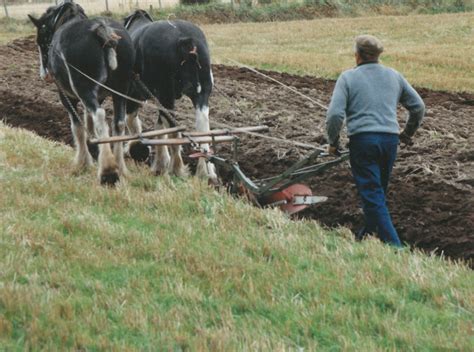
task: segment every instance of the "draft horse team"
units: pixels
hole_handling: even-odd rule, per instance
[[[107,96],[112,96],[114,115],[111,134],[118,136],[125,134],[125,125],[131,134],[143,132],[138,116],[139,104],[128,97],[144,102],[152,93],[167,111],[160,110],[156,123],[158,128],[174,127],[174,102],[184,94],[190,98],[196,111],[196,130],[209,132],[209,98],[213,85],[209,51],[205,36],[198,27],[186,21],[153,21],[149,14],[139,9],[126,18],[123,25],[108,18],[89,19],[81,6],[71,0],[67,0],[61,4],[50,8],[39,18],[28,15],[37,29],[37,39],[41,78],[55,83],[58,89],[59,97],[69,116],[76,149],[75,166],[81,170],[91,165],[93,160],[88,142],[92,137],[107,138],[110,134],[105,112],[102,104]],[[128,173],[124,159],[123,141],[111,145],[107,143],[99,145],[98,166],[98,176],[101,183],[112,185]],[[180,176],[186,175],[187,171],[182,159],[180,146],[163,146],[156,146],[151,169],[158,174],[169,173]],[[198,161],[197,174],[216,182],[215,166],[202,158]],[[83,118],[77,114],[77,107],[80,101],[84,109]],[[203,152],[208,152],[209,145],[202,145]],[[143,84],[138,84],[137,77],[141,78]]]

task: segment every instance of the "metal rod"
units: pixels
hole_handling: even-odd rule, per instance
[[[277,176],[272,180],[271,179],[268,183],[261,187],[260,192],[260,194],[262,194],[269,190],[277,184],[282,181],[288,177],[290,177],[293,172],[299,169],[305,165],[306,164],[313,161],[315,159],[321,154],[321,150],[316,150],[307,157],[295,163],[284,172]]]
[[[226,167],[231,169],[235,178],[243,182],[246,188],[250,191],[255,194],[259,194],[259,187],[243,173],[239,166],[237,162],[230,161],[216,156],[212,155],[208,157],[208,160],[215,164]]]
[[[267,189],[265,192],[267,196],[276,192],[278,192],[302,180],[306,179],[330,168],[331,167],[336,165],[348,159],[350,155],[344,155],[340,157],[331,161],[316,165],[314,165],[314,169],[301,172],[298,170],[285,177],[286,181],[280,184],[279,184],[277,188]],[[278,181],[281,181],[281,178],[278,178]]]

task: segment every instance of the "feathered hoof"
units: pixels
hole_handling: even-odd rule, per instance
[[[179,165],[175,166],[176,165],[171,165],[170,167],[172,171],[172,174],[176,176],[181,178],[185,178],[189,176],[190,173],[188,167],[181,162]]]
[[[209,177],[208,180],[208,185],[214,187],[218,188],[223,185],[222,184],[221,180],[216,176],[214,177]]]
[[[80,175],[88,171],[92,165],[93,164],[92,157],[89,155],[85,155],[81,156],[76,156],[73,163],[73,169],[72,171],[73,175]]]
[[[116,185],[120,179],[119,174],[116,169],[112,169],[108,170],[104,170],[99,176],[100,181],[101,185],[106,186],[112,186],[112,187]]]
[[[120,166],[119,173],[120,177],[125,178],[130,178],[131,173],[130,172],[126,166],[124,164],[121,168]]]
[[[169,160],[168,163],[165,159],[165,161],[156,162],[152,164],[151,169],[152,173],[157,176],[161,176],[169,174]]]

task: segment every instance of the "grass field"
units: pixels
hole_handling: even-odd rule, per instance
[[[28,35],[35,34],[34,30],[33,25],[28,22],[24,20],[18,20],[2,18],[0,20],[0,45],[3,45],[17,38],[23,37]]]
[[[474,92],[474,13],[450,14],[405,16],[386,16],[355,18],[322,19],[306,21],[264,23],[255,23],[203,26],[211,44],[213,57],[216,62],[228,64],[227,57],[249,65],[267,69],[332,78],[336,78],[342,71],[354,66],[353,49],[353,38],[359,34],[372,34],[381,38],[386,48],[381,60],[385,64],[399,70],[415,85],[441,90]]]
[[[278,211],[258,209],[209,188],[199,181],[151,177],[147,169],[133,167],[131,178],[116,189],[99,187],[94,170],[71,178],[70,164],[73,152],[69,147],[44,140],[28,132],[15,130],[0,125],[0,242],[0,346],[5,350],[294,350],[348,350],[369,351],[390,350],[417,351],[450,350],[469,351],[473,343],[474,277],[468,268],[416,252],[398,251],[377,241],[354,242],[346,230],[323,231],[314,221],[292,222]]]

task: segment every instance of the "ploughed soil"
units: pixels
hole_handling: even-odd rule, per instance
[[[418,89],[427,106],[427,114],[413,146],[401,148],[393,173],[387,199],[393,220],[401,239],[413,246],[430,252],[435,251],[455,259],[462,259],[473,262],[474,254],[474,94],[452,93]],[[215,65],[213,69],[216,86],[210,104],[211,126],[213,121],[234,126],[244,126],[264,124],[271,128],[267,135],[319,146],[325,143],[324,130],[325,111],[317,105],[262,77],[243,69]],[[32,36],[0,47],[0,118],[9,125],[32,130],[42,136],[72,145],[69,119],[59,100],[55,86],[41,81],[38,74],[38,53]],[[313,206],[298,214],[298,217],[312,218],[327,226],[345,225],[355,231],[361,227],[363,219],[348,163],[344,162],[307,182],[314,194],[328,196],[327,202]],[[311,151],[289,144],[243,135],[240,149],[239,162],[245,173],[252,178],[268,177],[282,171]],[[313,77],[266,72],[270,76],[327,105],[335,82]],[[194,121],[191,103],[186,97],[177,102],[178,122],[192,128]],[[152,107],[145,105],[140,114],[146,128],[153,128],[156,113]],[[406,117],[406,112],[400,108],[399,119],[403,127]],[[219,152],[226,155],[230,148],[222,146]],[[111,104],[106,101],[108,116],[112,115]]]

